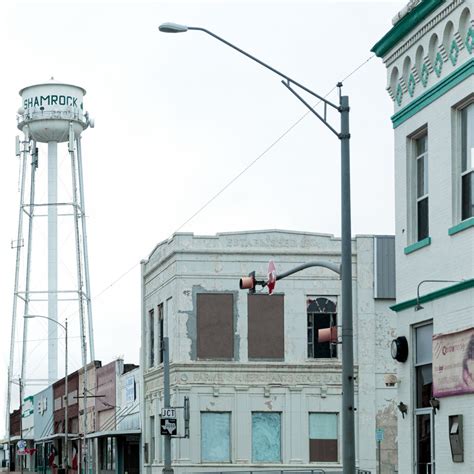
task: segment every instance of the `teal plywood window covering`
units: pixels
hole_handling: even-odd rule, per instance
[[[230,462],[230,412],[201,412],[201,456],[202,462]]]
[[[310,439],[337,439],[337,413],[310,413],[309,421],[310,435]]]
[[[252,458],[253,462],[281,462],[281,413],[271,412],[252,412]]]

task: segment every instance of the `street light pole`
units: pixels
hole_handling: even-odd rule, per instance
[[[168,337],[163,337],[163,365],[164,397],[164,408],[170,408],[170,370],[169,363],[170,365],[169,352],[169,341]],[[164,466],[162,472],[164,474],[173,474],[174,471],[172,467],[171,460],[171,434],[166,434],[164,438]]]
[[[329,129],[340,139],[341,145],[341,277],[342,309],[342,389],[343,393],[342,400],[343,474],[355,474],[355,462],[354,389],[352,299],[352,250],[351,227],[350,172],[349,97],[341,95],[342,83],[338,83],[339,93],[339,105],[334,104],[325,98],[312,91],[271,66],[210,31],[200,27],[195,27],[171,23],[165,23],[159,26],[160,32],[171,33],[182,33],[191,30],[202,31],[244,55],[281,77],[285,86]],[[295,86],[317,98],[324,103],[324,111],[322,115],[315,110],[291,87]],[[327,106],[332,107],[340,113],[340,133],[326,120],[326,112]]]
[[[25,315],[24,318],[29,319],[39,318],[46,319],[50,321],[53,321],[62,328],[64,329],[65,333],[65,393],[64,398],[65,404],[64,411],[65,415],[64,432],[64,456],[63,454],[65,469],[65,471],[67,474],[69,462],[68,449],[68,433],[69,429],[68,424],[68,406],[69,402],[68,397],[68,323],[66,318],[64,325],[53,319],[46,316],[38,315]]]

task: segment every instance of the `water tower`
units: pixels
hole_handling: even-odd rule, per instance
[[[50,385],[58,379],[58,342],[64,336],[55,321],[68,316],[71,329],[77,328],[79,334],[81,359],[83,367],[94,358],[93,328],[90,290],[81,144],[81,134],[87,127],[93,127],[93,122],[84,110],[83,101],[86,91],[79,86],[52,81],[20,89],[21,103],[17,118],[22,137],[17,137],[16,153],[20,163],[19,193],[20,199],[17,240],[11,243],[16,252],[16,258],[9,367],[8,372],[7,419],[12,399],[12,385],[18,377],[26,388],[30,385]],[[43,335],[43,353],[35,353],[32,340],[40,341]],[[34,319],[24,318],[25,315],[43,315],[42,326],[38,326],[39,318]],[[34,338],[28,333],[28,326],[34,324]],[[41,150],[47,150],[47,156],[43,157]],[[69,236],[57,240],[63,235]]]

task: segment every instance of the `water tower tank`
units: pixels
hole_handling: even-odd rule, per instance
[[[30,137],[38,142],[64,142],[69,140],[69,123],[73,124],[75,136],[80,136],[81,132],[89,125],[83,110],[83,98],[86,92],[82,87],[51,81],[51,82],[25,87],[19,93],[22,98],[22,105],[18,112],[18,127],[21,131],[28,124]]]

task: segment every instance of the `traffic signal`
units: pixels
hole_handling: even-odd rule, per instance
[[[247,277],[242,277],[239,282],[239,286],[241,290],[244,289],[248,289],[250,294],[254,294],[255,292],[256,280],[255,275],[255,271],[251,271]]]
[[[328,342],[333,343],[338,343],[337,326],[331,326],[331,327],[320,329],[318,331],[318,335],[317,342],[320,343]]]

